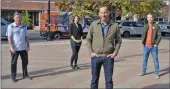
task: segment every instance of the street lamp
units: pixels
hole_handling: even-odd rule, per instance
[[[48,27],[47,32],[48,30],[47,35],[47,41],[51,41],[52,40],[51,36],[50,27],[50,0],[48,0]]]

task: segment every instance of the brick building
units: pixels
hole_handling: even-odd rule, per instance
[[[21,12],[27,10],[28,10],[28,11],[31,16],[30,15],[32,26],[28,28],[32,29],[39,30],[40,26],[39,28],[40,24],[40,16],[42,12],[43,11],[47,11],[48,9],[48,0],[1,0],[1,18],[3,18],[8,21],[11,22],[13,22],[13,15],[15,11]],[[50,7],[52,11],[57,11],[58,9],[55,5],[54,1],[56,0],[51,0],[51,2]]]

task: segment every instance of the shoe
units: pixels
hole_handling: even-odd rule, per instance
[[[26,76],[22,78],[25,79],[32,80],[32,77]]]
[[[69,68],[74,69],[76,68],[72,65],[70,65]]]
[[[146,73],[144,72],[137,75],[142,76],[146,75]]]
[[[156,79],[159,79],[160,77],[157,73],[156,75]]]
[[[13,83],[17,82],[15,78],[13,78],[11,79]]]
[[[76,69],[80,69],[81,68],[76,65],[74,65],[75,70]]]

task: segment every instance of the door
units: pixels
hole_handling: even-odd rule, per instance
[[[132,24],[134,32],[136,35],[141,35],[142,34],[144,29],[143,24],[142,24],[138,22],[133,22]]]

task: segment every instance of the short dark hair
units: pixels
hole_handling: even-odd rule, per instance
[[[148,13],[147,16],[149,15],[153,15],[151,16],[155,17],[153,13]]]
[[[77,18],[80,19],[79,15],[74,15],[72,21],[73,23],[75,18],[75,17],[79,17]]]
[[[110,12],[110,7],[107,5],[101,5],[99,6],[98,7],[98,13],[100,10],[100,8],[106,7],[108,12],[109,10]]]

